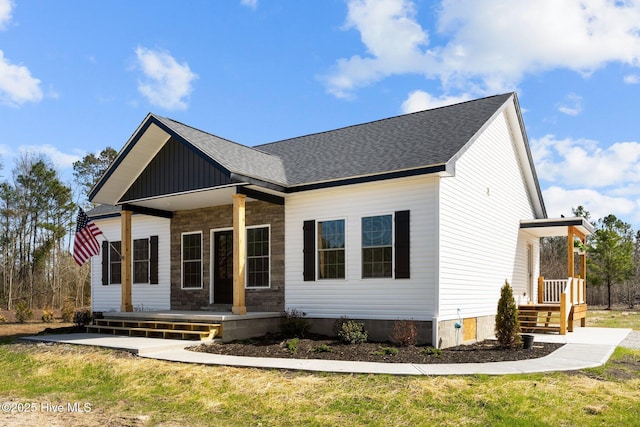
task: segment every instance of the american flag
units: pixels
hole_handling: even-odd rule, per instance
[[[73,257],[77,264],[81,267],[91,256],[100,254],[100,245],[96,238],[99,235],[103,234],[101,230],[90,220],[84,211],[80,207],[78,215],[76,231],[74,240]]]

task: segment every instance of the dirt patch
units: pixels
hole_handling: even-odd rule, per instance
[[[542,343],[534,343],[533,349],[501,349],[496,341],[489,340],[477,343],[441,350],[435,350],[430,347],[411,346],[407,347],[397,347],[390,343],[367,343],[348,345],[327,337],[317,336],[301,339],[296,342],[278,335],[268,335],[262,338],[230,343],[208,343],[189,348],[190,350],[217,354],[257,357],[289,358],[399,363],[433,364],[452,363],[478,363],[522,360],[543,357],[559,348],[564,344]]]
[[[73,323],[69,323],[55,322],[51,323],[33,322],[28,322],[26,323],[4,323],[0,324],[0,339],[6,339],[17,338],[23,336],[28,336],[41,334],[56,333],[84,332],[84,328],[80,329],[74,327]]]

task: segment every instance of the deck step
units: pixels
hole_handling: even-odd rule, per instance
[[[522,331],[526,333],[543,333],[560,332],[560,325],[561,321],[560,316],[560,305],[540,304],[528,304],[518,306],[518,318]]]
[[[197,340],[210,340],[221,336],[222,326],[218,323],[213,324],[203,323],[162,321],[131,319],[95,319],[93,324],[87,326],[87,332],[106,333],[114,335],[121,335],[150,337],[170,339]]]

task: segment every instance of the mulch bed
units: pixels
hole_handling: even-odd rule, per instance
[[[188,350],[226,355],[281,358],[312,359],[375,362],[429,364],[458,363],[478,363],[522,360],[543,357],[559,348],[564,344],[542,343],[534,342],[533,349],[502,349],[496,341],[489,340],[433,352],[433,348],[417,346],[398,347],[390,343],[365,343],[349,345],[324,336],[312,336],[298,340],[295,351],[290,349],[290,340],[278,334],[270,334],[265,337],[229,343],[208,343],[189,348]]]

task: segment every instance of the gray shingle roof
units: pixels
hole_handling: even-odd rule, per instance
[[[286,175],[286,183],[290,186],[398,171],[444,164],[458,153],[513,94],[509,93],[400,116],[258,146],[253,148],[280,158]]]

